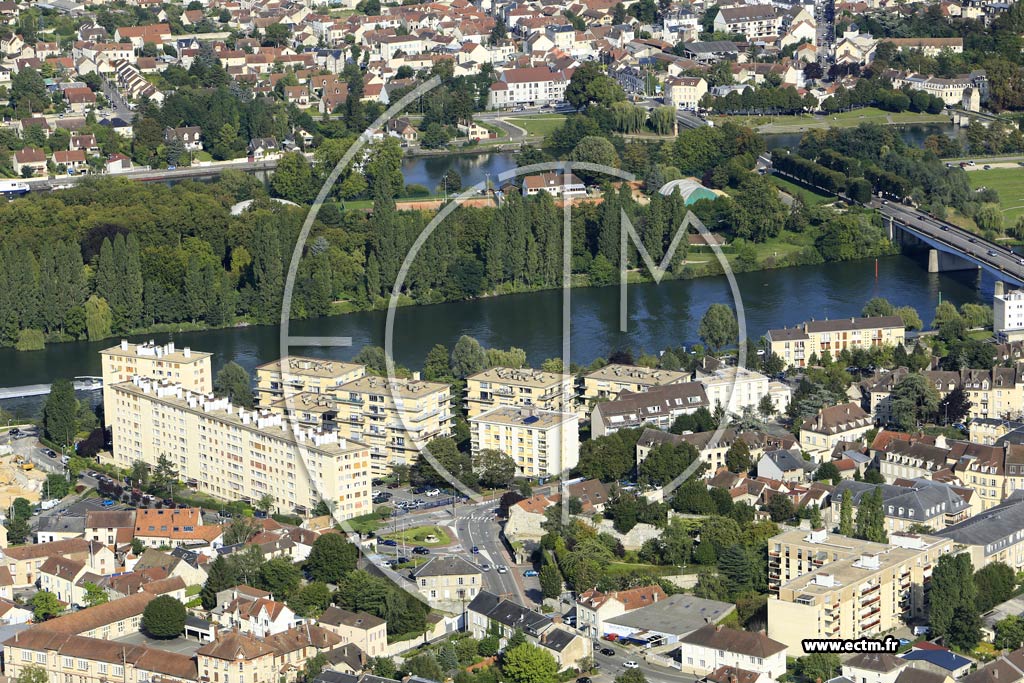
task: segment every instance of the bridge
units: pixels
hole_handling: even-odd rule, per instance
[[[940,272],[958,270],[981,269],[990,273],[996,281],[996,293],[1001,293],[1005,283],[1017,287],[1024,287],[1024,256],[1017,254],[1007,247],[993,243],[977,235],[911,207],[892,202],[873,200],[869,205],[879,211],[888,230],[890,239],[897,240],[910,238],[928,247],[928,272]]]
[[[680,109],[677,109],[676,114],[676,118],[678,123],[679,129],[696,129],[705,126],[711,126],[710,122],[697,116],[691,112]]]

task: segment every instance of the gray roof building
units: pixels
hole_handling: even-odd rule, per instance
[[[669,636],[667,642],[671,642],[688,634],[710,623],[717,623],[735,610],[735,605],[730,603],[706,599],[686,594],[674,594],[647,606],[632,610],[622,615],[606,620],[606,627],[615,626],[631,629],[634,633],[644,631]]]

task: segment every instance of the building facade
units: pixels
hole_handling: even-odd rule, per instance
[[[905,343],[905,329],[902,318],[898,316],[877,316],[871,317],[806,322],[793,328],[769,330],[766,337],[771,353],[777,354],[787,366],[806,367],[813,356],[819,358],[827,351],[834,359],[842,350],[867,349],[879,346],[896,346]]]
[[[499,367],[489,369],[466,378],[466,390],[465,405],[470,419],[501,406],[518,406],[548,411],[569,411],[573,406],[574,392],[574,378],[570,375],[540,371],[529,368],[516,369]]]
[[[473,456],[477,455],[481,450],[490,449],[497,450],[510,456],[516,463],[518,476],[535,477],[558,476],[577,465],[579,458],[578,414],[569,412],[559,412],[509,406],[503,406],[469,419]]]

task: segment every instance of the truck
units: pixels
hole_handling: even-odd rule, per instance
[[[45,500],[40,503],[40,508],[45,511],[45,510],[49,510],[55,507],[60,501],[56,499],[48,499],[50,500]]]

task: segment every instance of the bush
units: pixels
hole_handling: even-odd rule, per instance
[[[406,185],[405,190],[407,196],[414,197],[429,196],[430,192],[428,188],[423,185],[414,183]]]
[[[15,347],[19,351],[36,351],[44,349],[45,345],[45,338],[42,330],[36,329],[24,329],[19,332]]]
[[[146,633],[155,638],[170,639],[180,635],[184,627],[186,616],[186,611],[184,605],[176,599],[167,595],[156,597],[147,605],[143,614],[143,627]]]

